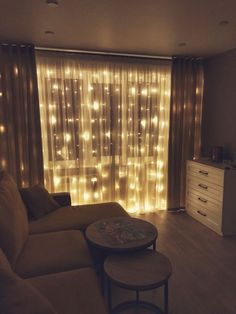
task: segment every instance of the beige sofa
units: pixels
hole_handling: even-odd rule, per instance
[[[70,199],[68,194],[62,195],[54,195],[55,199],[65,206],[54,209],[35,220],[29,221],[25,205],[15,183],[6,172],[0,170],[0,286],[0,313],[9,314],[39,314],[44,313],[79,314],[98,314],[106,313],[106,310],[94,268],[94,263],[83,232],[89,224],[96,220],[107,217],[128,215],[118,203],[110,203],[76,206],[70,206]]]

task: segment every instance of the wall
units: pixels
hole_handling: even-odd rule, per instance
[[[229,158],[233,160],[236,159],[236,49],[230,51],[205,60],[205,87],[203,107],[202,134],[202,156],[209,156],[212,146],[225,146],[225,159]]]

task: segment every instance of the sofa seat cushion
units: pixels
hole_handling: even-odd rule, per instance
[[[78,230],[73,230],[69,231],[65,231],[31,235],[28,239],[15,265],[15,272],[24,278],[26,278],[40,275],[65,271],[88,266],[93,266],[93,264],[88,247],[82,232]]]
[[[12,266],[15,262],[23,247],[28,236],[29,230],[27,212],[20,195],[17,187],[11,176],[4,171],[0,171],[0,246],[6,255]]]
[[[60,208],[38,220],[30,222],[29,227],[30,233],[32,234],[62,230],[75,229],[85,230],[88,225],[100,219],[105,218],[123,216],[128,216],[128,214],[118,203],[112,202],[103,203],[95,204],[72,206],[64,207]]]
[[[103,314],[107,313],[99,287],[97,278],[94,270],[90,268],[82,268],[82,269],[70,271],[27,279],[27,281],[40,291],[42,294],[46,295],[48,299],[58,313],[63,314],[67,313],[72,314]]]
[[[2,251],[0,249],[0,309],[0,313],[7,314],[54,314],[56,313],[53,308],[49,301],[35,288],[27,282],[22,279],[13,273],[7,260]]]

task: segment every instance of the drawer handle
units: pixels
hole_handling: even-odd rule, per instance
[[[204,203],[207,203],[207,200],[200,197],[198,197],[198,200]]]
[[[208,189],[208,186],[200,183],[199,185],[198,183],[198,186],[206,190]]]
[[[206,214],[201,212],[201,211],[198,210],[197,213],[205,217],[208,216]]]
[[[203,175],[208,176],[208,172],[207,171],[199,170],[199,173]]]

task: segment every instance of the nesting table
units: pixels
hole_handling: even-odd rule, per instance
[[[127,217],[114,217],[100,220],[88,226],[85,233],[87,239],[90,244],[99,251],[102,252],[100,262],[98,263],[100,270],[102,285],[102,290],[104,287],[104,275],[106,276],[107,282],[108,301],[109,313],[122,313],[123,310],[128,308],[138,310],[140,314],[144,308],[149,313],[168,313],[168,280],[172,273],[171,265],[167,257],[156,251],[156,241],[158,234],[156,227],[150,223],[142,219]],[[126,289],[136,291],[136,300],[122,303],[112,309],[111,283]],[[139,296],[139,292],[157,288],[162,286],[164,287],[164,311],[152,303],[141,301]],[[146,249],[151,246],[154,250]]]
[[[122,313],[123,310],[132,309],[137,309],[138,313],[143,313],[144,308],[149,313],[168,313],[168,280],[172,272],[172,268],[169,259],[162,254],[158,252],[147,249],[130,254],[112,255],[108,256],[104,263],[104,270],[107,277],[108,289],[108,301],[109,313]],[[122,288],[134,291],[136,292],[136,300],[134,301],[124,302],[118,305],[114,309],[112,306],[111,283]],[[152,303],[140,300],[139,292],[155,289],[162,286],[164,287],[164,311],[160,308]]]

